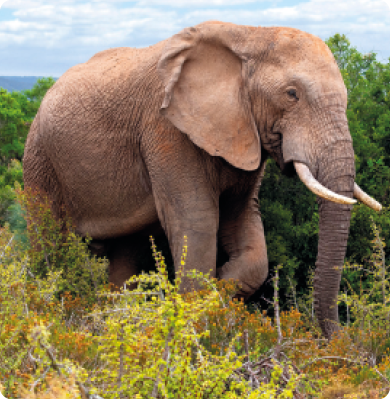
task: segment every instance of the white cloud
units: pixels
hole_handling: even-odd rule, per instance
[[[173,7],[187,8],[191,7],[214,6],[221,6],[225,7],[235,5],[241,5],[258,2],[260,2],[256,0],[139,0],[138,5],[144,6],[159,5],[163,5]],[[270,1],[268,0],[262,0],[265,1]]]
[[[13,70],[25,69],[27,74],[45,74],[51,69],[50,74],[58,75],[74,64],[85,61],[96,52],[110,47],[125,46],[143,46],[153,44],[170,36],[185,27],[194,25],[207,20],[220,20],[241,24],[269,26],[291,26],[317,35],[324,39],[337,32],[346,34],[354,45],[362,52],[377,51],[381,57],[390,57],[390,44],[386,38],[390,36],[390,9],[384,0],[311,0],[288,7],[279,6],[276,0],[272,2],[263,1],[247,0],[223,0],[223,7],[218,7],[222,0],[135,0],[129,3],[122,0],[105,1],[101,0],[80,1],[70,0],[10,0],[2,7],[12,9],[14,17],[11,21],[0,22],[0,57],[2,61],[0,75],[11,74]],[[31,68],[41,68],[43,72],[27,72]],[[29,58],[29,63],[23,62],[23,55]],[[188,9],[180,7],[185,2]],[[233,8],[226,6],[240,4]],[[168,5],[171,7],[158,7],[161,5]]]
[[[114,46],[128,38],[136,28],[140,31],[136,35],[148,35],[152,41],[152,35],[158,35],[158,29],[162,27],[161,34],[168,34],[172,32],[166,32],[166,23],[170,23],[173,29],[175,28],[174,19],[177,15],[173,12],[163,13],[152,8],[138,8],[118,9],[110,4],[96,3],[84,3],[86,4],[62,5],[43,4],[36,7],[28,7],[16,10],[14,14],[17,19],[13,21],[4,22],[0,24],[0,34],[11,31],[19,33],[19,37],[8,37],[11,41],[37,47],[36,36],[31,34],[34,29],[41,32],[46,31],[51,33],[50,39],[42,37],[37,46],[45,47],[52,47],[56,39],[58,46],[64,46],[74,43],[90,45],[92,44],[110,46]],[[128,45],[136,45],[134,37]]]
[[[60,4],[68,4],[73,3],[76,1],[74,0],[60,0],[56,1],[48,0],[9,0],[4,4],[4,8],[17,9],[23,9],[27,8],[38,7],[48,3],[53,5]]]

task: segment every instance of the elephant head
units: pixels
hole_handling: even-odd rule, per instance
[[[308,188],[318,196],[320,205],[319,239],[314,286],[315,310],[324,335],[330,337],[338,321],[337,297],[348,236],[353,195],[374,209],[380,210],[381,206],[366,194],[354,183],[355,173],[353,146],[346,116],[347,92],[336,62],[329,48],[318,37],[290,28],[256,28],[216,22],[209,22],[182,31],[168,41],[158,64],[158,70],[165,88],[165,97],[161,108],[164,115],[196,144],[211,155],[221,157],[236,168],[248,171],[260,171],[261,155],[266,153],[275,159],[283,172],[294,167],[298,175]]]

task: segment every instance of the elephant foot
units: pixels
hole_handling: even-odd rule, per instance
[[[258,288],[263,284],[267,277],[268,273],[268,261],[259,263],[255,265],[249,265],[246,262],[237,260],[227,262],[223,267],[217,269],[217,278],[224,280],[233,280],[237,282],[239,288],[234,297],[238,299],[242,299],[246,300],[257,291]]]

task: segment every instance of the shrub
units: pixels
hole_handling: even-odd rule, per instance
[[[42,331],[42,337],[48,337],[53,352],[58,352],[61,363],[68,359],[73,364],[84,364],[94,357],[95,349],[83,329],[86,323],[82,317],[94,303],[100,285],[104,285],[106,261],[91,256],[88,251],[87,244],[70,229],[58,229],[59,223],[52,218],[47,202],[38,204],[34,195],[18,190],[19,200],[23,206],[34,204],[29,209],[29,216],[37,217],[40,225],[30,220],[28,232],[32,241],[40,245],[29,249],[20,245],[7,227],[0,230],[0,380],[4,384],[6,397],[15,398],[18,387],[31,384],[45,384],[45,376],[52,367],[49,353],[39,354],[42,349],[41,345],[31,341],[31,334],[38,326]],[[81,277],[81,281],[71,274],[75,272]],[[74,295],[67,290],[68,286],[73,289]],[[37,359],[33,355],[38,351]]]
[[[89,237],[84,239],[76,234],[71,218],[67,216],[65,211],[60,219],[53,216],[49,199],[43,194],[31,189],[23,191],[18,188],[17,192],[19,204],[25,212],[27,224],[27,235],[32,247],[28,250],[31,272],[42,278],[53,272],[61,271],[61,278],[58,283],[57,297],[69,291],[72,295],[82,297],[85,306],[89,306],[96,302],[98,289],[100,285],[107,283],[107,260],[91,255],[88,249]]]
[[[38,201],[39,195],[19,192],[20,202],[28,206],[28,232],[34,245],[29,249],[20,245],[7,227],[0,230],[0,380],[8,399],[87,397],[104,398],[128,397],[255,398],[259,397],[279,398],[330,397],[337,394],[352,398],[379,398],[390,386],[389,334],[386,322],[389,314],[388,280],[382,240],[379,231],[374,229],[373,255],[366,268],[373,276],[361,291],[344,293],[340,298],[350,313],[349,322],[328,342],[323,339],[311,314],[312,298],[309,292],[304,302],[294,301],[308,314],[300,313],[296,307],[280,313],[279,306],[278,267],[274,279],[274,300],[271,304],[273,318],[259,308],[249,308],[241,301],[234,299],[237,284],[232,281],[218,281],[195,271],[190,274],[203,289],[185,294],[180,293],[179,286],[184,273],[182,267],[175,281],[169,282],[164,260],[152,244],[158,272],[134,277],[127,282],[139,284],[135,291],[110,292],[104,280],[105,262],[89,255],[86,242],[75,235],[71,222],[65,217],[61,223],[53,219],[48,202]],[[71,273],[79,266],[82,270],[77,281]],[[187,249],[184,245],[182,262],[184,267]],[[88,263],[95,265],[90,270]]]
[[[106,316],[107,333],[99,338],[101,355],[106,362],[106,368],[94,377],[94,381],[105,388],[105,397],[110,398],[128,397],[151,398],[163,397],[192,398],[254,398],[264,391],[273,392],[274,386],[265,386],[252,390],[245,379],[232,378],[234,371],[242,366],[242,357],[237,354],[235,349],[240,333],[231,338],[224,354],[214,354],[201,343],[210,333],[209,329],[196,330],[195,325],[202,315],[216,307],[219,301],[219,295],[216,289],[184,296],[180,294],[179,289],[183,271],[179,271],[174,284],[169,282],[168,275],[163,257],[153,249],[157,262],[157,273],[130,278],[129,283],[139,283],[137,291],[125,291],[119,296],[115,307],[109,306],[97,317]],[[201,282],[208,279],[200,273],[193,271],[191,276]],[[185,264],[186,248],[185,245],[181,264]]]

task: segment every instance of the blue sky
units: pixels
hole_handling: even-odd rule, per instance
[[[372,51],[378,53],[378,59],[385,62],[390,58],[390,0],[212,0],[139,0],[131,1],[113,0],[109,1],[97,0],[84,1],[68,0],[7,0],[0,9],[0,76],[24,76],[33,75],[58,77],[73,65],[87,60],[98,51],[113,47],[126,46],[141,47],[151,45],[172,35],[184,28],[208,20],[218,20],[257,26],[289,26],[309,32],[325,39],[336,33],[344,33],[358,50],[364,53]]]

